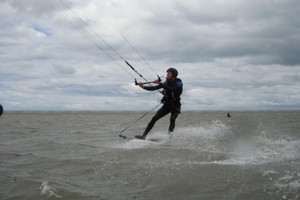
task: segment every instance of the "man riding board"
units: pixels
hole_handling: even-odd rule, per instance
[[[174,68],[169,68],[167,71],[167,76],[166,81],[162,83],[158,80],[151,82],[159,85],[153,86],[144,86],[144,84],[140,82],[138,84],[140,87],[146,90],[150,91],[157,90],[163,88],[162,94],[164,95],[161,101],[163,105],[156,113],[152,119],[149,123],[144,132],[142,135],[136,135],[135,138],[144,140],[157,121],[168,114],[169,113],[171,113],[170,119],[169,132],[170,133],[174,131],[176,118],[177,118],[180,113],[181,109],[181,101],[180,103],[181,98],[180,97],[182,93],[183,89],[183,84],[181,80],[182,79],[177,78],[178,74],[178,71]]]

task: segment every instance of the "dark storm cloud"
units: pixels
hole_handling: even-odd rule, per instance
[[[148,52],[156,57],[161,56],[161,58],[166,57],[179,62],[194,62],[212,60],[219,58],[229,58],[246,57],[247,61],[254,64],[271,64],[296,65],[300,63],[300,58],[298,55],[300,51],[299,43],[300,41],[300,23],[299,21],[300,5],[299,1],[211,1],[207,2],[201,1],[177,1],[167,10],[170,12],[165,12],[160,9],[152,9],[152,15],[147,20],[150,28],[154,26],[157,30],[152,31],[157,34],[151,36],[153,45],[163,47],[155,52]]]

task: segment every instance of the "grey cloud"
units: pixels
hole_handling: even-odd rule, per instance
[[[49,12],[53,12],[51,10],[47,9],[46,5],[45,7],[46,2],[37,1],[33,0],[22,1],[14,0],[8,0],[7,2],[15,9],[19,11],[17,12],[27,12],[32,14],[33,15],[41,16],[41,15]]]
[[[178,68],[180,76],[184,82],[183,109],[272,108],[292,108],[299,107],[299,63],[300,23],[299,19],[300,7],[297,0],[244,1],[236,0],[221,1],[187,0],[145,1],[133,0],[128,2],[107,0],[101,1],[78,0],[80,1],[63,0],[71,7],[107,42],[149,80],[155,79],[156,75],[147,66],[118,32],[122,33],[145,58],[160,75],[164,75],[166,68],[170,66]],[[74,108],[123,109],[146,109],[160,100],[159,94],[146,92],[133,85],[133,78],[120,68],[119,64],[140,80],[138,76],[108,47],[67,9],[57,0],[38,1],[34,0],[24,1],[8,0],[0,1],[1,19],[0,52],[1,68],[0,81],[2,104],[7,103],[10,109],[30,107],[32,109],[46,108],[43,104],[47,103],[47,108],[68,109]],[[112,60],[103,52],[95,46],[94,41],[115,60]]]
[[[176,1],[175,6],[167,9],[171,12],[164,12],[160,9],[152,10],[153,14],[148,19],[148,26],[151,32],[156,34],[150,36],[152,44],[147,52],[155,58],[175,60],[178,62],[194,62],[212,60],[216,58],[231,58],[247,56],[250,63],[257,64],[271,64],[296,65],[300,63],[300,57],[298,56],[300,39],[299,30],[299,19],[300,8],[298,1],[273,1],[269,2],[259,1],[242,1],[216,2],[212,1],[208,2],[200,1]],[[160,47],[154,50],[154,46]],[[151,29],[152,27],[157,29],[158,30]]]
[[[61,74],[74,74],[76,72],[74,68],[72,67],[67,66],[63,66],[55,64],[56,65],[53,65],[54,68],[56,72],[60,73]]]

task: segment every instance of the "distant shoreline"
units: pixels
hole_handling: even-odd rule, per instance
[[[115,113],[134,112],[144,112],[148,110],[6,110],[2,113],[4,114],[17,113]],[[265,109],[263,110],[183,110],[182,113],[190,112],[188,113],[195,112],[201,112],[205,113],[218,112],[223,112],[228,113],[229,111],[232,115],[233,113],[246,112],[296,112],[300,111],[300,109]],[[154,112],[156,111],[151,111]]]

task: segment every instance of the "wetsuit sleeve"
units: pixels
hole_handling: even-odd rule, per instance
[[[163,84],[161,83],[155,86],[144,86],[143,90],[144,89],[150,91],[158,90],[159,89],[163,88]]]

